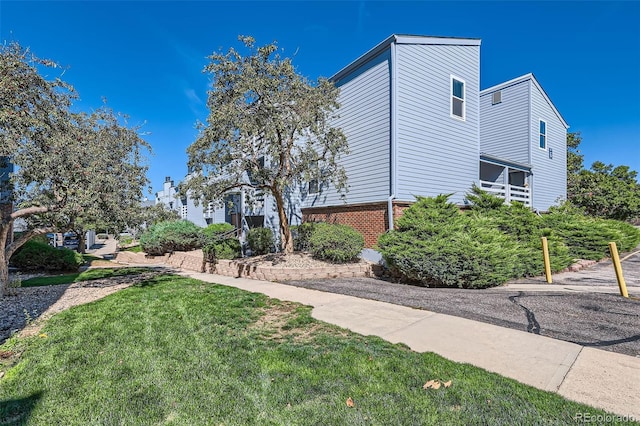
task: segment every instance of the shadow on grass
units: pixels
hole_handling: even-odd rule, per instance
[[[0,346],[10,337],[38,319],[46,310],[60,299],[71,285],[83,287],[108,287],[133,281],[133,286],[142,287],[153,286],[163,281],[159,277],[165,276],[172,271],[168,268],[149,268],[125,267],[117,269],[94,269],[83,272],[50,277],[37,277],[24,281],[21,288],[17,290],[14,294],[0,299],[0,311],[7,319],[0,330]],[[28,287],[43,287],[47,288],[40,289]]]
[[[8,400],[0,400],[0,425],[5,425],[26,424],[35,406],[42,396],[42,392],[37,392],[25,398]]]

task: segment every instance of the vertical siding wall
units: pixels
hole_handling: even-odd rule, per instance
[[[396,52],[397,72],[397,192],[396,199],[404,201],[414,201],[414,195],[431,196],[446,193],[454,193],[450,201],[461,204],[473,183],[478,181],[479,169],[479,46],[398,44]],[[451,116],[451,74],[465,81],[465,122]]]
[[[530,163],[529,154],[530,127],[529,122],[529,91],[530,81],[526,80],[501,89],[502,95],[502,102],[492,106],[492,92],[483,93],[480,98],[480,151],[484,153],[526,164]]]
[[[339,101],[341,105],[339,112],[340,117],[334,125],[343,129],[349,145],[350,154],[342,157],[341,162],[346,169],[349,191],[342,197],[331,187],[322,189],[322,193],[316,196],[309,196],[304,205],[308,207],[315,206],[338,206],[346,204],[366,203],[384,200],[389,196],[390,120],[390,55],[388,49],[352,73],[336,83],[340,90]]]
[[[566,129],[564,125],[555,113],[535,84],[531,84],[531,122],[530,126],[531,138],[531,163],[533,167],[533,182],[532,187],[533,201],[532,205],[535,209],[546,211],[550,206],[558,204],[559,199],[566,199]],[[539,123],[541,119],[547,122],[547,150],[539,149]],[[549,158],[549,148],[553,150],[553,158]]]

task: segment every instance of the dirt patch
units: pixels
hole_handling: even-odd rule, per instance
[[[303,320],[297,323],[297,319],[304,314],[297,312],[301,305],[291,302],[270,300],[268,305],[262,309],[262,314],[258,320],[247,328],[250,330],[258,331],[263,338],[277,341],[291,339],[296,342],[310,342],[320,333],[346,336],[346,334],[339,331],[336,327],[321,323],[314,320],[307,322]]]

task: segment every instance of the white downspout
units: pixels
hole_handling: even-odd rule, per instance
[[[397,183],[397,135],[397,131],[396,84],[397,77],[396,66],[396,46],[397,36],[390,46],[390,66],[391,70],[390,101],[390,161],[390,195],[387,200],[388,220],[389,231],[394,229],[393,201],[396,197]]]

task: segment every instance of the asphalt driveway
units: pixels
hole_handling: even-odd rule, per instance
[[[617,284],[611,263],[603,262],[585,270],[555,275],[554,284],[542,290],[540,284],[546,282],[541,278],[516,281],[518,289],[511,290],[508,286],[481,290],[427,288],[395,283],[377,279],[365,278],[289,281],[290,285],[387,302],[465,318],[524,331],[583,345],[634,356],[640,357],[640,299],[626,299],[617,294]],[[630,296],[640,296],[640,252],[622,262]],[[592,286],[576,290],[567,291],[567,286]],[[601,292],[602,288],[609,289],[610,293]],[[530,284],[530,291],[525,284]]]

